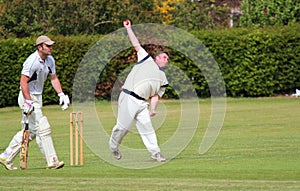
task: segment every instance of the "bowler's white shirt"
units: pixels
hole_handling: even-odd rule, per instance
[[[38,51],[36,51],[30,55],[26,60],[23,65],[23,70],[22,68],[21,74],[25,75],[33,79],[28,83],[30,94],[42,94],[45,80],[46,80],[49,73],[54,74],[56,73],[55,68],[55,62],[54,58],[50,55],[48,55],[44,62],[40,57],[38,53]]]
[[[149,58],[145,60],[141,63],[135,64],[131,71],[127,77],[123,87],[125,89],[132,91],[138,95],[143,98],[148,99],[156,94],[158,94],[161,98],[165,91],[165,87],[161,87],[168,84],[164,71],[160,69],[151,56]],[[138,61],[140,61],[144,59],[148,54],[143,48],[137,52],[138,57]]]

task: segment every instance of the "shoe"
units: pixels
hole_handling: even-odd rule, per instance
[[[165,162],[166,160],[164,156],[159,152],[156,153],[151,156],[151,158],[159,162]]]
[[[115,159],[119,160],[123,157],[122,156],[119,150],[118,149],[114,151],[112,151],[112,155],[113,155]]]
[[[64,162],[62,161],[58,161],[56,162],[52,165],[51,166],[47,166],[46,170],[47,169],[59,169],[64,167]]]
[[[13,164],[12,163],[8,163],[6,162],[6,158],[0,158],[0,163],[8,170],[17,170],[17,167],[13,166]]]

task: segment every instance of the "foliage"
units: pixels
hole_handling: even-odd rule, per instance
[[[156,7],[156,12],[160,13],[163,17],[163,24],[168,24],[172,23],[174,19],[171,13],[175,10],[175,4],[179,2],[181,2],[184,0],[166,0],[164,1],[154,0],[154,3]]]
[[[134,23],[145,22],[161,22],[160,14],[153,12],[153,2],[128,0],[123,1],[101,0],[53,0],[49,1],[41,0],[42,1],[32,0],[25,1],[19,0],[4,0],[0,5],[0,35],[6,37],[14,36],[19,37],[37,36],[41,34],[64,35],[93,34],[105,34],[118,29],[123,20],[130,18]]]
[[[1,46],[0,47],[0,61],[2,65],[0,72],[2,77],[0,84],[0,107],[6,106],[15,105],[17,104],[17,98],[20,88],[19,89],[20,74],[22,67],[23,62],[25,61],[27,57],[33,50],[33,42],[29,39],[22,39],[22,41],[13,39],[4,40],[0,41]]]
[[[251,28],[247,28],[220,30],[208,30],[194,31],[192,34],[202,42],[212,54],[218,64],[223,76],[226,86],[226,90],[227,96],[242,97],[272,96],[277,94],[294,93],[295,89],[300,87],[300,35],[299,37],[300,25],[296,25],[283,27],[273,27],[261,29]],[[0,72],[3,77],[0,83],[0,96],[1,98],[0,107],[15,105],[19,90],[19,81],[22,65],[26,58],[35,50],[33,46],[34,40],[30,38],[16,39],[11,38],[0,41],[0,61],[2,65]],[[73,89],[73,81],[78,67],[87,52],[102,36],[96,35],[90,35],[88,36],[50,36],[58,43],[54,45],[53,57],[55,57],[57,66],[57,73],[64,88],[64,92],[72,97]],[[109,63],[101,75],[90,78],[88,71],[92,71],[98,68],[88,68],[85,72],[88,77],[82,79],[85,83],[87,87],[91,85],[90,79],[97,82],[95,93],[90,91],[90,95],[95,96],[99,99],[110,99],[113,84],[122,72],[136,61],[135,51],[131,48],[122,51],[115,55],[107,57]],[[200,69],[189,59],[187,55],[183,55],[180,51],[169,49],[171,52],[171,64],[176,66],[183,70],[191,80],[199,97],[209,97],[210,94],[207,80]],[[45,104],[57,103],[57,97],[48,80],[45,87],[45,94],[44,98]],[[93,55],[96,67],[100,67],[99,58],[99,52],[109,54],[112,50],[103,50],[101,45]],[[152,55],[154,50],[164,48],[168,49],[170,47],[160,47],[157,45],[149,45],[145,44],[144,46]],[[166,98],[175,98],[179,95],[171,88],[168,88],[165,94]],[[175,84],[183,84],[179,75],[175,71],[176,75],[170,77],[178,83]],[[178,88],[183,91],[179,94],[184,94],[190,90],[183,86]],[[181,45],[189,52],[189,45]],[[208,68],[209,72],[213,72],[214,68]],[[115,43],[119,42],[118,39],[114,39]]]
[[[279,0],[270,0],[266,1],[262,0],[243,0],[241,6],[242,11],[243,9],[243,13],[240,19],[240,24],[242,27],[253,26],[251,25],[259,26],[286,25],[296,23],[300,21],[300,0],[287,0],[283,1]]]
[[[294,1],[290,0],[285,1],[275,0],[266,1],[260,0],[251,1],[247,0],[177,0],[165,0],[161,1],[155,0],[147,1],[137,0],[118,0],[114,1],[110,0],[52,0],[48,1],[42,0],[30,0],[26,1],[18,0],[2,0],[0,3],[0,38],[16,37],[20,38],[40,35],[45,34],[70,36],[75,35],[84,35],[107,34],[118,29],[125,19],[131,19],[134,24],[145,23],[155,23],[170,24],[188,31],[195,30],[211,29],[228,28],[231,15],[234,19],[236,24],[233,26],[253,26],[286,25],[299,22],[300,14],[300,5],[299,0]],[[242,15],[238,14],[233,17],[232,10],[241,10]]]
[[[189,31],[192,30],[210,29],[217,28],[222,28],[227,27],[229,19],[229,8],[228,4],[227,4],[222,1],[209,0],[197,1],[192,2],[187,0],[183,2],[178,2],[176,5],[176,9],[172,12],[173,14],[174,22],[171,23],[178,27]]]
[[[243,96],[247,97],[266,96],[295,92],[295,88],[300,86],[299,49],[299,37],[298,32],[300,25],[296,25],[293,27],[273,27],[262,29],[249,28],[239,29],[234,29],[221,31],[201,32],[201,31],[194,33],[198,38],[203,40],[203,43],[207,46],[214,56],[222,71],[226,86],[227,96]]]
[[[206,10],[202,8],[198,2],[191,3],[186,1],[184,2],[177,3],[177,5],[176,10],[180,10],[181,11],[174,11],[173,14],[174,20],[172,24],[175,26],[189,31],[194,30],[199,30],[203,29],[212,28],[214,27],[214,24],[211,18],[206,14]]]

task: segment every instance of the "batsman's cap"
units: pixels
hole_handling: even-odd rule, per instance
[[[42,35],[43,36],[39,36],[36,40],[35,46],[40,45],[40,44],[45,43],[47,45],[53,45],[55,42],[50,39],[49,37]]]

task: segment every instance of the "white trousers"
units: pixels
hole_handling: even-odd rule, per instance
[[[145,146],[150,153],[154,154],[157,152],[161,152],[157,142],[157,138],[150,118],[148,107],[148,102],[134,98],[134,97],[123,92],[121,92],[118,102],[118,111],[117,122],[112,131],[109,143],[110,149],[112,151],[116,151],[124,136],[128,133],[134,121],[136,124],[136,126],[139,133]]]
[[[30,134],[29,140],[31,141],[36,138],[36,142],[38,146],[46,161],[44,149],[42,146],[41,139],[38,133],[37,134],[39,127],[40,120],[43,116],[42,109],[42,95],[31,95],[31,98],[33,102],[34,110],[28,118]],[[24,124],[24,117],[22,113],[22,129],[14,135],[14,136],[5,151],[1,155],[5,154],[4,155],[8,158],[7,161],[9,163],[11,163],[19,152],[23,136]],[[21,91],[20,91],[18,99],[18,102],[20,109],[22,104],[23,104],[25,100]],[[56,155],[56,160],[58,160],[57,157]],[[48,166],[52,164],[47,164]]]

